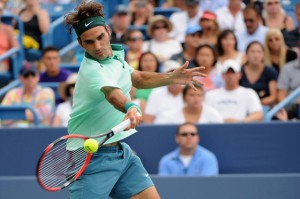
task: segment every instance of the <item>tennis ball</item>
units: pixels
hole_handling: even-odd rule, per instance
[[[84,143],[84,147],[85,151],[89,153],[93,153],[97,151],[98,149],[98,142],[94,139],[87,139]]]

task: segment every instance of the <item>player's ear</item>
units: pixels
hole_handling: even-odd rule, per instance
[[[111,31],[108,25],[106,25],[105,28],[109,36],[111,36]]]

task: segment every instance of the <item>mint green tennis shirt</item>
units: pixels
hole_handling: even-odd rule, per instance
[[[94,136],[106,132],[123,121],[125,114],[112,106],[106,99],[104,93],[100,90],[104,87],[111,87],[120,88],[126,96],[130,99],[130,91],[132,83],[131,80],[131,73],[135,70],[125,62],[123,58],[123,53],[119,54],[114,51],[114,56],[108,58],[104,60],[96,60],[87,53],[86,52],[80,67],[74,93],[72,110],[68,124],[68,130],[69,134],[81,134],[87,136]],[[131,135],[137,131],[133,129],[128,131],[124,131],[110,138],[106,143],[107,144],[121,140]],[[74,149],[83,144],[81,143],[77,143]],[[98,141],[99,141],[104,138],[99,138]]]

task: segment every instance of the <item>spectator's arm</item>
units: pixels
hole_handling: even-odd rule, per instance
[[[263,119],[263,115],[262,111],[258,111],[254,112],[248,115],[243,121],[244,122],[249,122],[262,121]]]
[[[270,95],[261,99],[261,101],[262,105],[271,106],[269,105],[274,105],[276,103],[277,99],[277,81],[270,81],[268,86],[269,86]]]
[[[278,101],[280,102],[284,100],[287,96],[288,94],[288,90],[282,89],[283,90],[279,89],[278,92]]]
[[[170,171],[169,173],[168,168],[165,160],[164,158],[159,162],[158,175],[163,176],[168,176],[170,175]]]
[[[217,159],[214,155],[209,158],[205,159],[204,166],[203,165],[202,175],[205,176],[209,176],[218,175],[219,173],[218,163]]]

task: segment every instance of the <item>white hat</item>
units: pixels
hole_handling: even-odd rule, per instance
[[[164,62],[163,61],[162,68],[162,72],[165,73],[169,72],[176,69],[180,67],[180,64],[176,61],[172,60],[168,60]]]
[[[241,67],[238,62],[232,59],[228,59],[230,60],[226,60],[222,65],[222,69],[221,72],[224,73],[225,73],[230,69],[231,69],[235,72],[240,72],[241,68]]]

